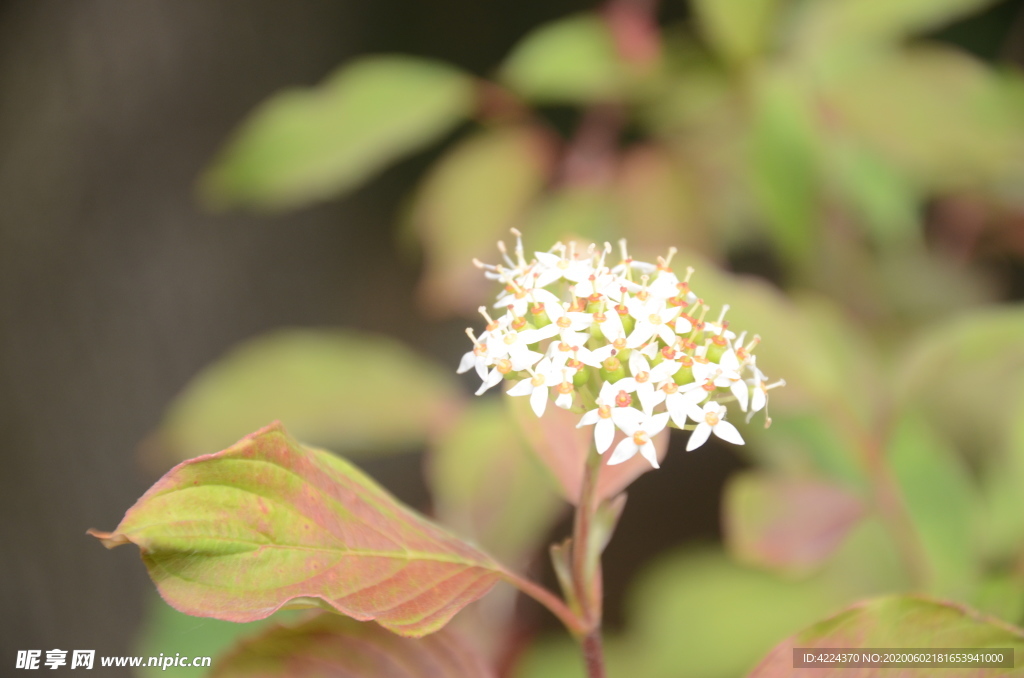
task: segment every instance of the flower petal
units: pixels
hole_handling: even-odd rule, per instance
[[[533,393],[534,389],[531,379],[523,379],[511,387],[507,392],[508,395],[515,396],[531,395]]]
[[[711,433],[711,427],[705,422],[701,422],[691,435],[686,447],[686,451],[692,451],[706,442]]]
[[[639,430],[645,417],[643,413],[631,407],[617,407],[612,409],[612,420],[618,428],[628,435],[631,436]]]
[[[639,450],[640,454],[656,469],[660,468],[657,457],[656,448],[652,442],[649,441],[641,446]]]
[[[615,425],[611,419],[604,418],[597,422],[595,429],[595,445],[598,453],[603,454],[611,445],[615,436]]]
[[[721,420],[712,428],[716,436],[728,442],[738,445],[745,445],[744,441],[735,426],[725,420]]]
[[[638,450],[637,446],[633,441],[631,437],[625,437],[616,447],[608,462],[608,465],[616,465],[624,462],[635,456]]]
[[[545,386],[541,386],[533,389],[533,391],[530,395],[530,403],[533,410],[538,417],[543,416],[548,400],[548,388]]]

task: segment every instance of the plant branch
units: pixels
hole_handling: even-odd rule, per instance
[[[502,569],[503,574],[506,580],[517,588],[523,593],[529,596],[545,607],[561,621],[571,633],[578,636],[588,632],[587,623],[570,609],[562,599],[542,586],[506,569]]]

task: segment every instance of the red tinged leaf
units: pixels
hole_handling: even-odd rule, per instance
[[[137,545],[152,579],[167,603],[187,614],[244,622],[265,618],[282,607],[320,606],[360,620],[374,620],[397,634],[415,637],[437,631],[465,606],[485,594],[502,575],[500,567],[487,556],[402,505],[351,464],[327,452],[301,447],[276,422],[219,453],[199,457],[176,466],[139,499],[112,534],[89,530],[109,548],[130,542]]]
[[[724,504],[723,518],[727,542],[731,550],[739,559],[754,565],[796,574],[806,574],[826,561],[864,514],[864,508],[860,500],[842,487],[819,479],[780,477],[754,472],[736,475],[728,484]]]
[[[403,638],[390,633],[375,624],[363,623],[324,613],[295,626],[278,626],[238,644],[230,654],[218,660],[210,678],[492,678],[494,674],[479,655],[457,635],[447,629],[422,639]]]
[[[889,648],[926,649],[972,648],[982,651],[986,648],[1011,648],[1019,659],[1024,648],[1024,631],[965,607],[917,596],[905,595],[885,597],[862,602],[783,641],[749,674],[748,678],[871,678],[875,677],[924,678],[940,675],[946,678],[1000,678],[1024,676],[1024,669],[1017,660],[1015,669],[999,668],[846,668],[794,668],[794,648],[849,649]]]
[[[553,474],[565,498],[574,504],[578,503],[580,495],[587,454],[593,453],[593,426],[577,427],[581,415],[556,407],[548,407],[543,417],[536,417],[529,405],[528,399],[511,397],[507,399],[510,408],[534,451]],[[607,462],[616,446],[625,436],[621,431],[617,431],[609,451],[605,453],[598,480],[597,496],[599,501],[614,497],[627,488],[638,477],[654,468],[639,454],[624,462],[610,467]],[[667,428],[652,439],[655,445],[657,458],[663,460],[667,451],[668,433]]]

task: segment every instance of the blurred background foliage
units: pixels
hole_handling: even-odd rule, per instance
[[[420,178],[392,213],[404,261],[392,259],[367,274],[362,288],[337,290],[371,307],[402,306],[405,344],[366,329],[274,330],[232,348],[189,381],[142,447],[147,466],[158,473],[181,459],[212,452],[278,417],[298,438],[370,464],[427,448],[426,473],[434,515],[515,566],[547,578],[545,545],[564,533],[562,490],[518,418],[498,398],[471,399],[470,384],[452,374],[463,344],[432,351],[420,338],[434,326],[449,343],[493,292],[469,261],[495,259],[494,244],[516,226],[536,250],[569,238],[603,241],[627,237],[637,258],[650,258],[678,245],[677,266],[696,266],[694,284],[714,308],[729,302],[732,326],[761,333],[758,365],[788,385],[772,393],[770,430],[741,426],[747,440],[721,497],[721,540],[692,544],[607,572],[612,617],[607,641],[611,675],[674,676],[684,664],[688,675],[710,678],[742,675],[782,639],[858,600],[882,594],[922,591],[1024,626],[1024,206],[1024,81],[1016,62],[1024,51],[1024,15],[1020,3],[973,0],[694,0],[688,4],[616,0],[533,27],[485,76],[437,59],[395,54],[356,56],[313,86],[281,90],[252,110],[200,176],[198,198],[211,209],[277,215],[358,191],[409,157]],[[546,636],[539,612],[501,589],[459,618],[462,631],[476,636],[513,676],[582,676],[576,649],[558,630]],[[141,647],[195,654],[231,644],[237,626],[201,623],[153,606]],[[662,498],[624,528],[657,535],[687,511],[689,498],[661,485]],[[387,296],[413,269],[420,272],[415,305]],[[737,453],[720,447],[701,450],[700,455]],[[674,437],[668,455],[685,455]],[[275,280],[272,261],[259,274]],[[638,570],[629,583],[615,577]]]
[[[641,259],[680,245],[677,264],[696,266],[695,284],[714,308],[729,301],[733,326],[762,334],[758,365],[788,385],[773,394],[770,431],[747,430],[749,468],[731,477],[722,502],[723,544],[687,548],[651,562],[633,585],[624,626],[608,637],[612,675],[674,676],[684,664],[689,676],[739,676],[784,637],[856,600],[887,593],[920,592],[971,606],[1018,625],[1024,623],[1024,310],[1019,306],[1024,188],[1024,80],[1017,69],[942,39],[941,29],[991,4],[976,0],[695,0],[685,21],[659,21],[655,2],[614,0],[594,10],[540,25],[521,39],[489,78],[480,78],[453,65],[411,56],[364,56],[344,64],[315,87],[278,92],[251,113],[200,180],[201,195],[212,207],[275,212],[338,196],[371,181],[389,164],[435,144],[443,148],[398,212],[405,249],[423,261],[418,297],[426,314],[468,316],[493,293],[468,261],[494,258],[494,243],[516,226],[537,250],[571,238],[598,242],[625,236]],[[220,447],[262,423],[273,410],[301,437],[345,452],[427,443],[435,513],[519,568],[531,564],[564,507],[508,412],[490,398],[470,404],[428,364],[415,365],[397,344],[372,344],[372,360],[346,366],[370,337],[277,337],[254,340],[199,376],[176,404],[159,434],[178,459]],[[516,676],[582,676],[575,648],[566,638],[512,647],[492,639],[507,634],[515,599],[506,596],[473,613],[472,633],[491,637],[491,652],[525,653]],[[384,384],[402,384],[400,398],[352,387],[375,376]],[[254,382],[265,377],[277,387],[270,402]]]

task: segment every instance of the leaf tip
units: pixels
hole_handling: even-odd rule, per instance
[[[91,528],[85,532],[89,535],[99,539],[104,546],[108,549],[112,549],[118,546],[130,543],[130,540],[123,533],[115,533],[105,532]]]

